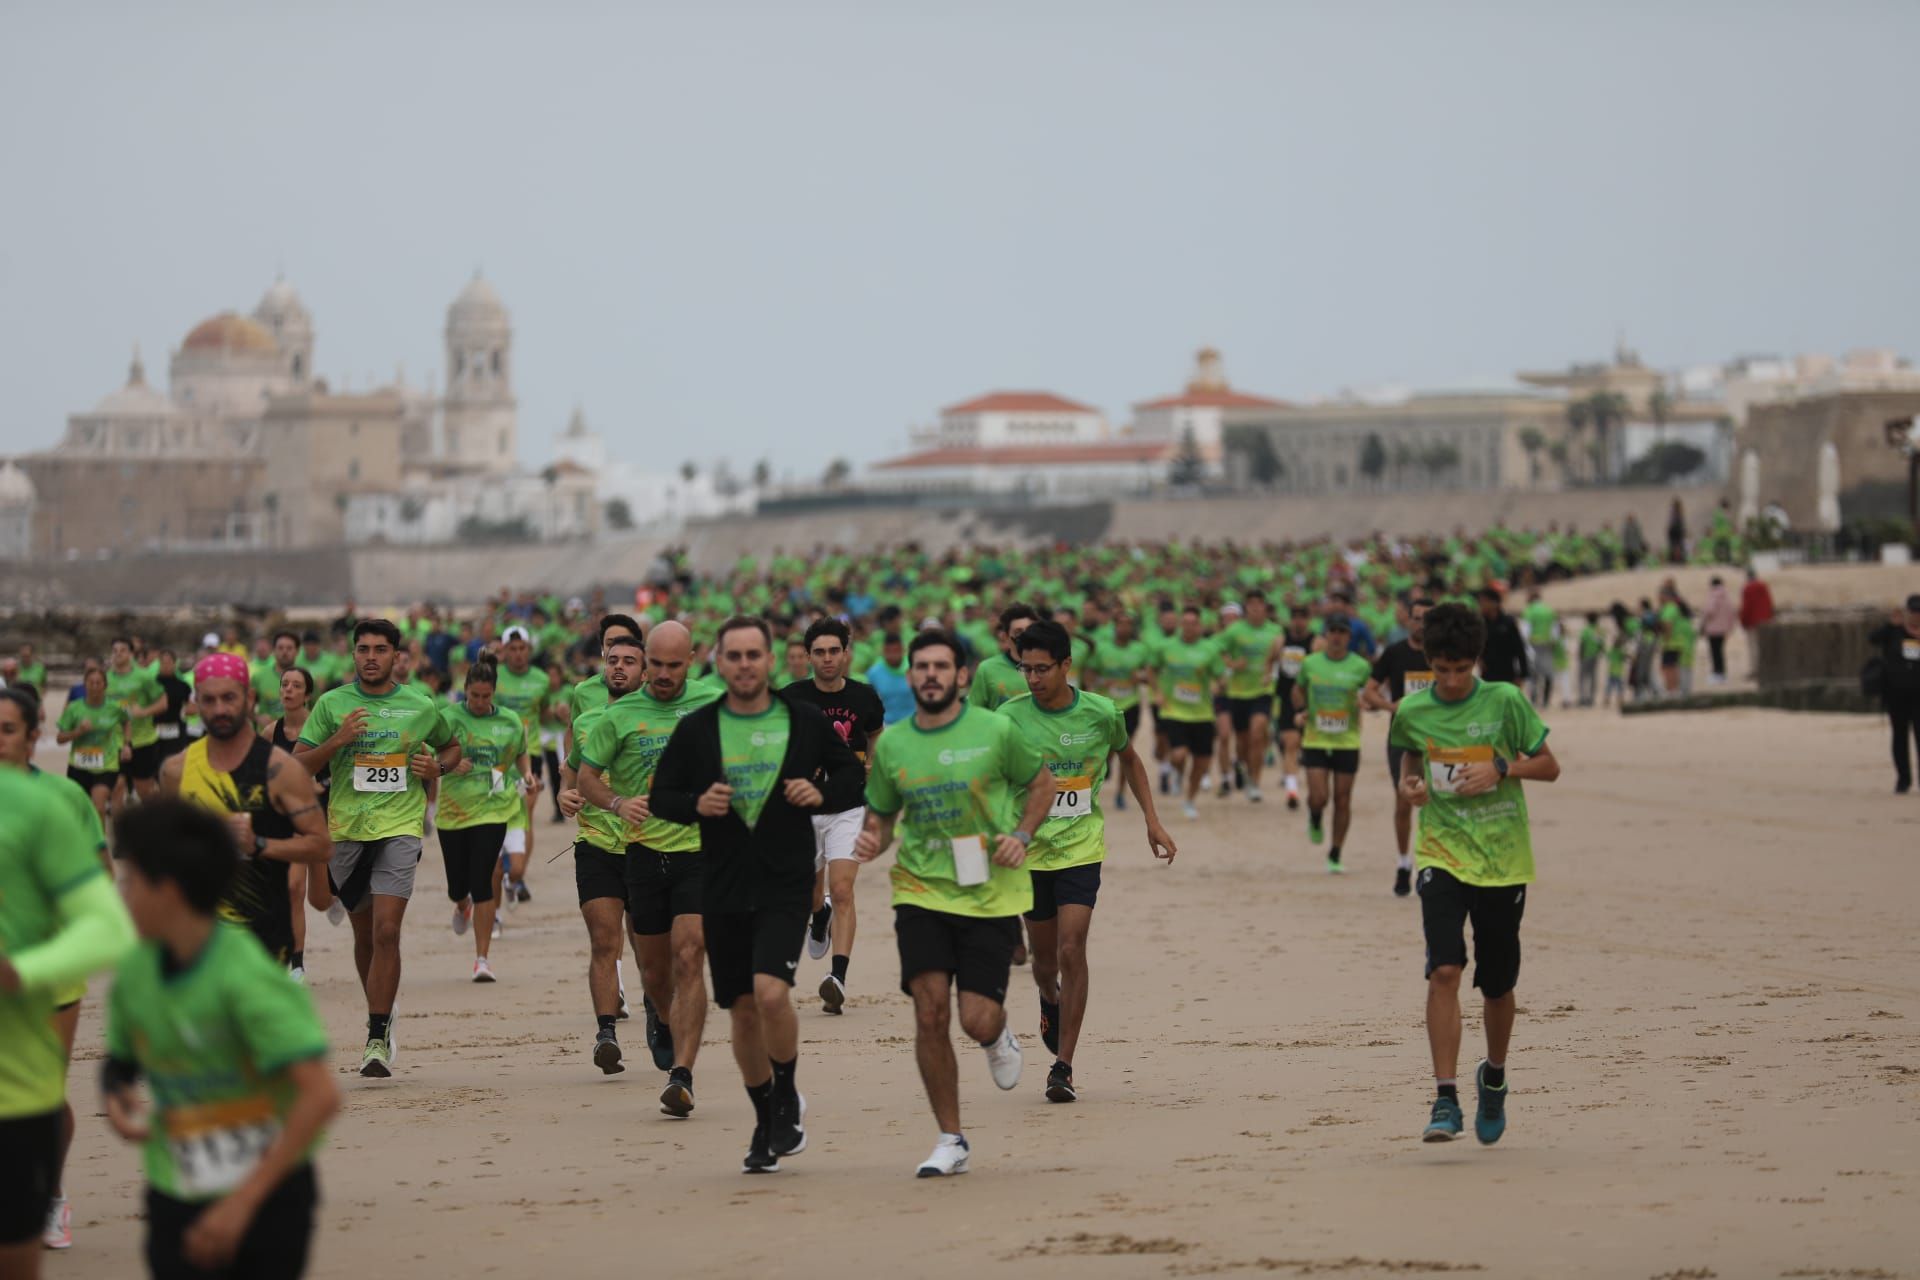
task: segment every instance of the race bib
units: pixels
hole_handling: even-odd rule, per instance
[[[1091,777],[1081,776],[1056,778],[1057,788],[1049,810],[1049,818],[1070,820],[1080,818],[1090,813],[1092,806]]]
[[[94,772],[104,771],[106,766],[106,751],[101,748],[77,748],[72,752],[71,759],[72,767],[83,771]]]
[[[167,1146],[176,1170],[181,1196],[195,1199],[228,1194],[250,1175],[281,1132],[281,1125],[268,1098],[255,1098],[174,1110],[167,1116]]]
[[[1404,680],[1404,688],[1405,694],[1409,695],[1432,688],[1434,681],[1433,673],[1428,671],[1406,673]]]
[[[179,739],[181,735],[181,727],[178,722],[160,723],[156,725],[156,734],[158,739],[164,741],[170,741]]]
[[[1350,721],[1349,711],[1344,709],[1323,709],[1315,712],[1315,727],[1320,734],[1339,735],[1348,733]]]
[[[1289,646],[1283,648],[1280,665],[1283,673],[1290,679],[1298,677],[1306,654],[1306,649],[1298,647]]]
[[[361,752],[353,756],[353,783],[355,791],[396,793],[406,790],[408,783],[408,769],[405,755],[399,752],[385,753]]]
[[[1467,765],[1474,763],[1493,763],[1494,753],[1492,746],[1480,745],[1454,748],[1430,746],[1428,752],[1430,791],[1437,794],[1458,795],[1462,773]]]
[[[985,837],[977,834],[959,837],[952,837],[951,841],[956,883],[964,887],[976,886],[987,883],[990,876],[990,866]]]
[[[1183,703],[1198,704],[1203,700],[1204,689],[1197,684],[1185,683],[1175,683],[1173,690],[1173,697],[1175,701]]]
[[[1911,662],[1920,662],[1920,640],[1910,639],[1903,639],[1902,650],[1904,660]]]
[[[505,772],[504,768],[495,766],[489,769],[490,779],[489,794],[499,794],[505,791],[506,787]]]

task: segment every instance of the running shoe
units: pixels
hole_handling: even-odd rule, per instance
[[[457,937],[465,935],[469,930],[473,907],[470,900],[465,900],[453,908],[451,925],[453,934]]]
[[[1072,1067],[1064,1062],[1056,1061],[1049,1072],[1046,1084],[1045,1095],[1048,1101],[1056,1103],[1069,1103],[1077,1100],[1077,1093],[1074,1086]]]
[[[1233,764],[1232,780],[1235,789],[1244,790],[1248,787],[1248,776],[1243,762],[1237,761]]]
[[[778,1172],[779,1168],[778,1158],[774,1155],[768,1143],[766,1128],[757,1124],[751,1137],[749,1150],[742,1163],[742,1172],[748,1174],[762,1174]]]
[[[1059,1048],[1059,1003],[1040,1000],[1040,1034],[1044,1045],[1050,1053],[1058,1054]]]
[[[1261,803],[1263,800],[1263,795],[1261,789],[1256,786],[1249,786],[1246,790],[1247,797],[1250,803]]]
[[[618,1007],[616,1016],[618,1020],[628,1020],[630,1016],[628,1003],[622,986],[618,995]]]
[[[45,1248],[53,1250],[65,1250],[73,1247],[71,1205],[65,1196],[56,1196],[50,1203],[43,1231],[42,1242]]]
[[[1497,1088],[1487,1086],[1485,1079],[1488,1063],[1483,1059],[1476,1069],[1477,1107],[1474,1124],[1476,1138],[1484,1145],[1491,1145],[1499,1141],[1506,1127],[1505,1106],[1507,1098],[1507,1086],[1505,1081]]]
[[[1010,1027],[1006,1027],[999,1038],[991,1045],[983,1046],[994,1083],[1002,1090],[1010,1090],[1016,1087],[1020,1079],[1023,1061],[1020,1047]]]
[[[1449,1142],[1463,1133],[1463,1113],[1456,1098],[1440,1095],[1433,1101],[1429,1123],[1423,1133],[1423,1141],[1430,1143]]]
[[[831,902],[825,904],[812,915],[807,941],[807,953],[810,958],[817,960],[825,957],[830,943],[830,927],[833,911]]]
[[[1159,776],[1159,790],[1162,795],[1170,795],[1172,791],[1172,777],[1170,769],[1162,765]]]
[[[1317,845],[1323,842],[1324,836],[1323,828],[1319,822],[1310,819],[1308,834],[1310,842]]]
[[[656,1068],[663,1071],[672,1069],[674,1065],[674,1050],[670,1028],[659,1016],[650,999],[643,995],[643,1003],[645,1018],[645,1038]]]
[[[1193,821],[1199,817],[1199,812],[1197,808],[1191,801],[1183,803],[1183,813],[1186,818]]]
[[[1126,790],[1124,782],[1117,791],[1115,795],[1114,806],[1116,811],[1123,811],[1127,808],[1126,799]]]
[[[1211,792],[1213,788],[1213,776],[1210,772],[1202,775],[1199,788],[1200,792]]]
[[[1344,865],[1337,856],[1329,856],[1326,863],[1328,873],[1338,875],[1345,873],[1346,869]]]
[[[327,908],[325,914],[330,925],[337,927],[347,919],[348,911],[337,897]]]
[[[514,889],[516,903],[524,904],[532,902],[532,895],[523,880],[516,882]]]
[[[830,973],[822,978],[819,990],[825,1012],[831,1014],[842,1014],[846,995],[845,986],[838,977]]]
[[[492,983],[497,980],[487,957],[476,957],[473,968],[472,979],[473,983]]]
[[[598,1029],[591,1052],[594,1064],[605,1074],[609,1075],[623,1072],[625,1068],[621,1061],[622,1055],[614,1028],[610,1026],[605,1026]]]
[[[289,975],[296,984],[304,984],[305,980],[305,971],[303,966],[297,966],[289,969]]]
[[[1291,789],[1287,791],[1286,800],[1286,806],[1291,811],[1297,811],[1300,806],[1300,798],[1297,792]]]
[[[970,1147],[963,1135],[942,1134],[940,1140],[929,1157],[917,1167],[916,1176],[922,1178],[952,1176],[967,1172]]]
[[[691,1069],[683,1067],[675,1067],[670,1071],[666,1085],[660,1097],[661,1113],[678,1118],[686,1118],[694,1109],[694,1100]]]
[[[369,1038],[363,1051],[360,1073],[363,1077],[378,1078],[388,1078],[391,1074],[392,1053],[386,1040],[378,1038]]]
[[[804,1096],[797,1093],[790,1102],[775,1097],[771,1110],[771,1122],[767,1137],[769,1148],[776,1157],[798,1155],[806,1150],[807,1136],[804,1126],[806,1103]]]
[[[1394,895],[1402,897],[1409,896],[1412,890],[1411,881],[1411,868],[1397,866],[1393,889]]]

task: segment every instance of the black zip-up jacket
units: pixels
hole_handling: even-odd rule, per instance
[[[658,762],[649,798],[652,814],[673,822],[699,825],[702,842],[700,859],[704,872],[703,908],[706,913],[742,912],[770,908],[810,908],[815,878],[815,840],[811,817],[853,809],[864,804],[865,767],[817,708],[774,691],[772,697],[786,707],[790,720],[789,739],[781,767],[756,825],[750,828],[731,808],[719,818],[701,816],[696,802],[714,783],[725,783],[719,718],[724,699],[693,711],[678,723]],[[792,778],[812,781],[823,794],[823,805],[814,809],[795,808],[784,796],[785,783]]]
[[[1481,665],[1483,677],[1490,681],[1520,684],[1530,675],[1530,666],[1526,643],[1514,618],[1502,611],[1486,621],[1487,637]]]

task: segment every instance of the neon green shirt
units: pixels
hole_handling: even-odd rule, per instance
[[[120,758],[127,722],[124,707],[110,698],[97,707],[83,701],[69,702],[63,709],[56,726],[60,732],[70,732],[80,727],[84,721],[93,727],[70,742],[69,765],[75,769],[98,773],[117,773],[120,768]]]
[[[463,759],[472,763],[470,772],[447,774],[440,780],[437,823],[440,828],[458,830],[493,823],[507,823],[517,817],[522,777],[517,763],[526,750],[524,727],[513,712],[497,705],[486,717],[474,715],[465,704],[448,707],[442,714],[450,734],[462,745]]]
[[[1440,700],[1431,688],[1408,696],[1399,706],[1390,730],[1390,743],[1425,757],[1430,802],[1420,809],[1417,866],[1441,868],[1468,885],[1492,887],[1530,883],[1535,877],[1527,804],[1523,785],[1517,779],[1505,778],[1492,792],[1466,798],[1455,793],[1452,775],[1466,763],[1536,754],[1545,743],[1549,731],[1518,686],[1478,681],[1469,696],[1453,704]]]
[[[1054,775],[1057,791],[1047,819],[1035,834],[1026,864],[1029,871],[1053,871],[1100,861],[1105,857],[1104,816],[1098,803],[1111,756],[1129,746],[1121,710],[1110,700],[1095,693],[1076,691],[1071,704],[1056,712],[1040,706],[1031,695],[1009,700],[998,712],[1014,722]]]
[[[969,704],[993,711],[1008,699],[1027,693],[1026,679],[1015,662],[1004,653],[997,653],[979,662],[966,698]]]
[[[1112,639],[1103,639],[1096,644],[1088,660],[1088,678],[1082,687],[1108,698],[1123,712],[1140,704],[1140,674],[1152,666],[1152,650],[1145,640],[1137,637],[1125,646]]]
[[[1016,800],[1043,765],[1041,757],[1010,719],[967,706],[955,720],[934,730],[922,729],[915,716],[890,727],[876,743],[866,794],[869,809],[884,816],[899,814],[899,850],[891,873],[892,903],[963,916],[997,918],[1019,915],[1032,907],[1031,877],[1026,867],[1008,868],[991,864],[991,843],[984,847],[989,869],[985,883],[961,886],[956,869],[955,839],[974,838],[985,841],[1014,829],[1020,817]]]
[[[316,747],[334,734],[353,711],[364,708],[368,713],[367,723],[356,740],[335,753],[330,762],[329,823],[331,840],[366,842],[399,835],[419,836],[423,833],[426,801],[424,784],[409,768],[409,759],[422,745],[438,750],[452,737],[438,704],[402,686],[378,695],[367,694],[357,681],[325,693],[316,700],[298,744]]]
[[[293,981],[243,925],[218,921],[202,952],[182,971],[166,973],[162,945],[149,941],[122,960],[108,1003],[107,1045],[111,1056],[139,1062],[153,1099],[150,1133],[143,1147],[147,1180],[158,1193],[185,1201],[211,1200],[227,1194],[243,1180],[282,1127],[297,1095],[287,1071],[294,1064],[325,1058],[330,1047],[305,986]]]
[[[734,713],[723,705],[718,713],[723,769],[732,792],[731,808],[751,828],[755,826],[778,779],[790,735],[791,714],[785,703],[775,698],[765,712],[750,716]]]
[[[609,853],[625,855],[627,842],[626,824],[614,814],[586,802],[576,816],[581,837],[591,845]],[[565,764],[577,772],[582,761],[581,748],[593,726],[605,714],[605,705],[580,712],[574,722],[573,743]]]
[[[628,798],[649,794],[657,762],[680,719],[723,696],[719,690],[689,681],[678,698],[662,703],[645,687],[611,702],[580,745],[581,760],[600,770],[614,793]],[[701,847],[698,826],[678,824],[652,817],[637,826],[623,821],[624,844],[637,843],[657,852],[696,852]]]
[[[1218,639],[1223,659],[1241,663],[1238,669],[1229,668],[1227,679],[1227,696],[1238,699],[1258,698],[1270,694],[1272,686],[1268,676],[1267,662],[1274,642],[1282,633],[1282,628],[1272,621],[1256,627],[1250,620],[1243,618],[1230,625]]]
[[[131,713],[135,707],[151,705],[164,698],[164,690],[153,673],[136,665],[123,675],[109,669],[106,673],[108,698],[118,702],[126,713],[128,745],[136,749],[157,742],[157,729],[152,717],[134,718]]]
[[[46,668],[43,663],[20,666],[17,675],[17,682],[32,688],[38,694],[44,695],[46,683]]]
[[[503,706],[517,715],[525,728],[529,744],[537,748],[540,719],[551,690],[550,679],[545,669],[532,665],[525,673],[517,674],[503,665],[498,670],[495,691],[495,705]]]
[[[1311,653],[1304,659],[1299,680],[1306,690],[1306,705],[1303,715],[1302,747],[1329,750],[1352,750],[1361,746],[1359,694],[1371,676],[1371,666],[1363,656],[1349,652],[1344,659],[1336,662],[1323,653]]]
[[[1173,638],[1162,643],[1155,651],[1154,660],[1161,698],[1156,714],[1168,721],[1199,724],[1215,718],[1210,695],[1225,675],[1220,649],[1215,639],[1204,638],[1192,644]]]

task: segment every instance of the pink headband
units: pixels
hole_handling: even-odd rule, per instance
[[[228,653],[214,653],[200,659],[194,669],[194,680],[196,685],[209,679],[234,679],[245,685],[250,684],[250,671],[245,661],[239,657]]]

